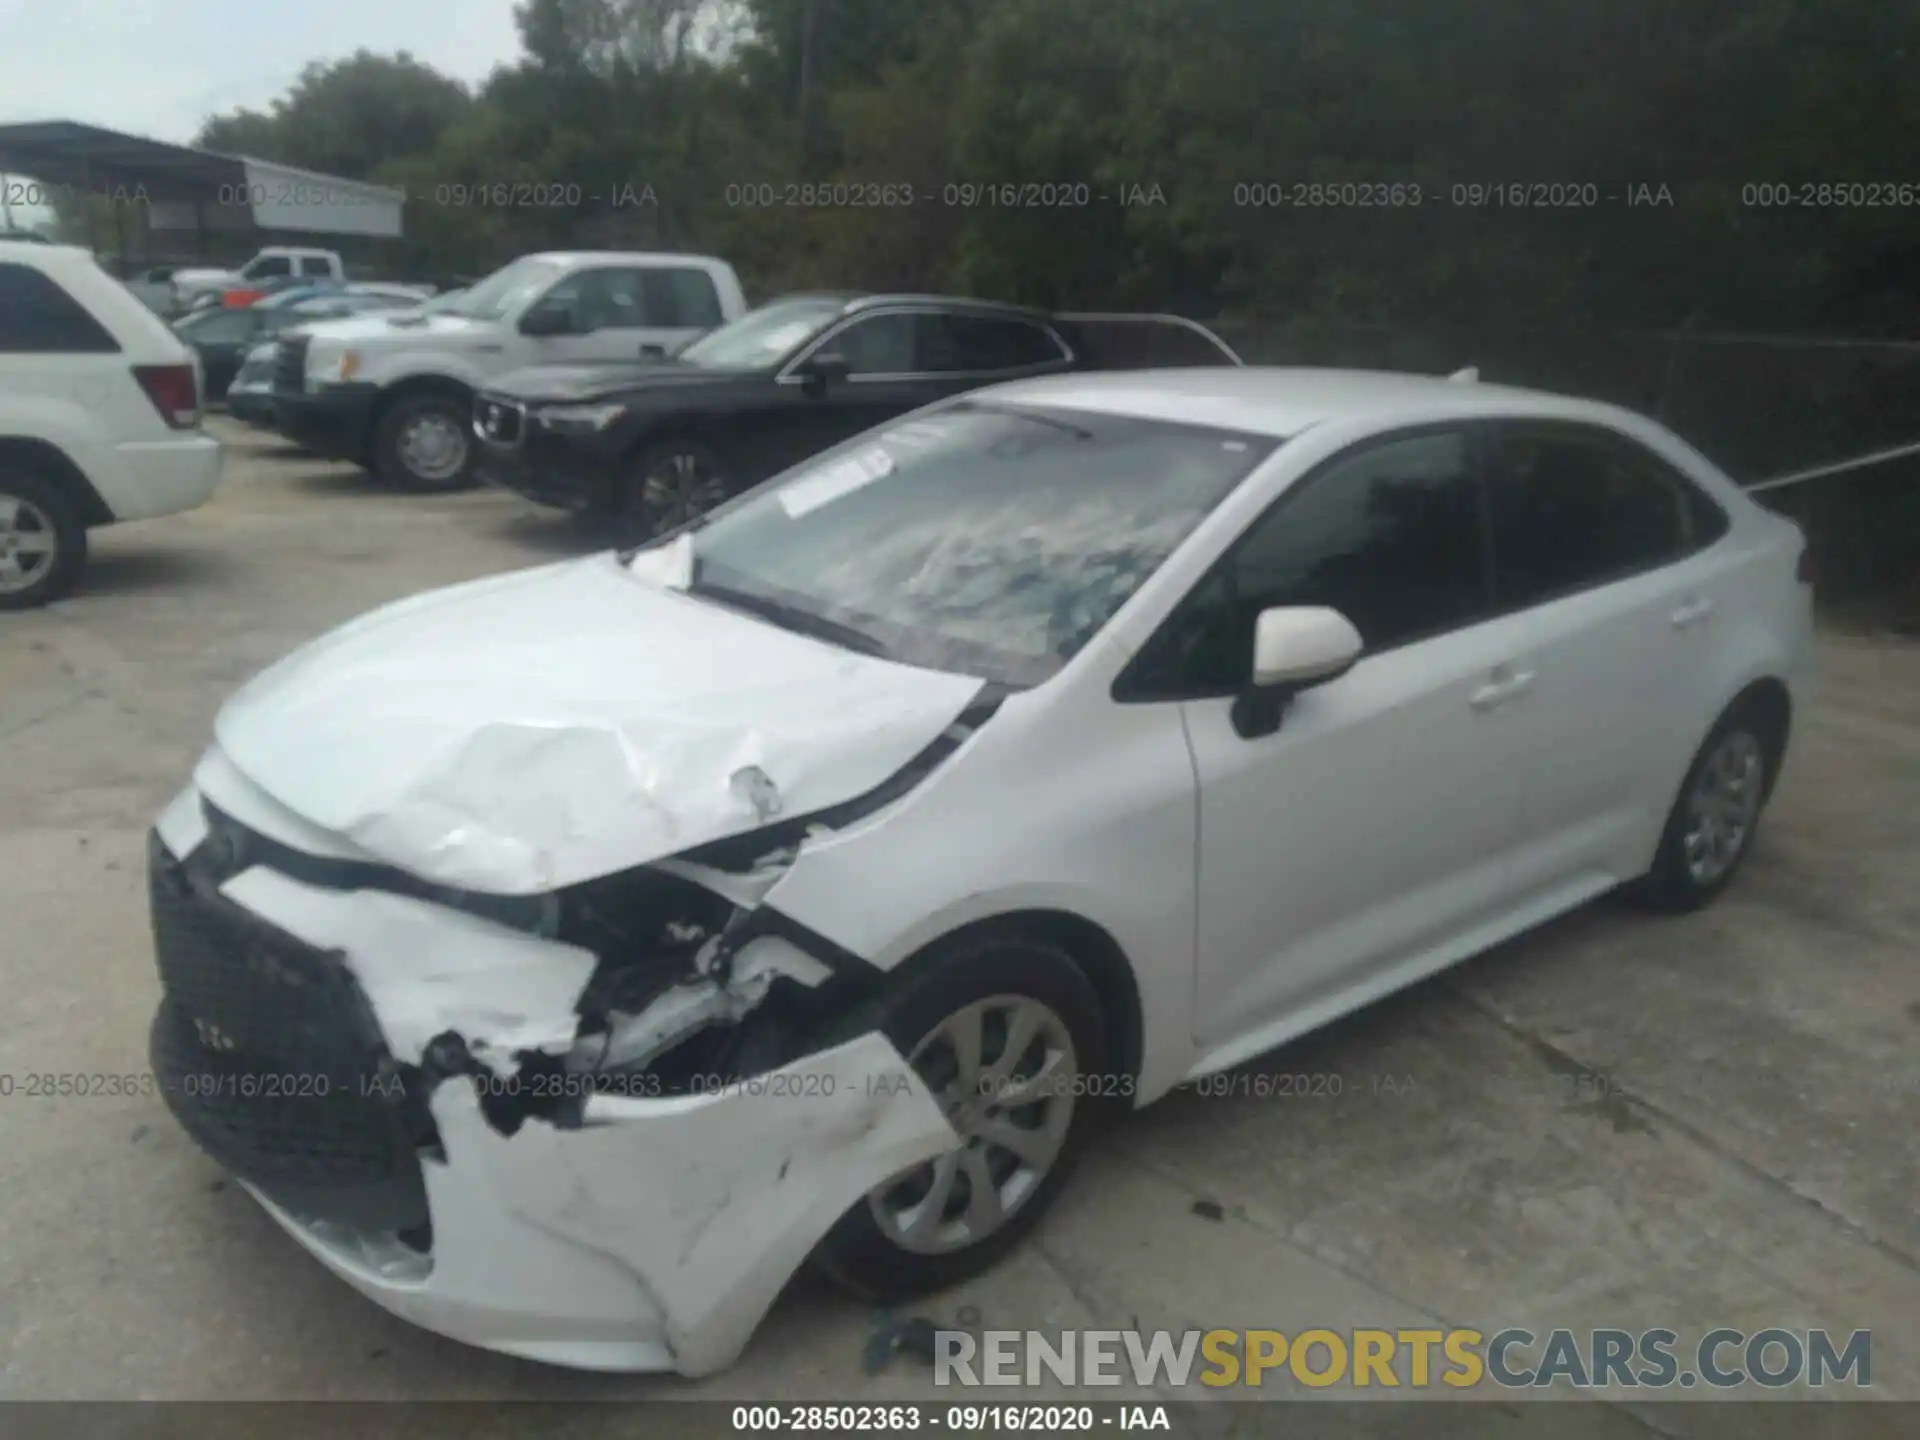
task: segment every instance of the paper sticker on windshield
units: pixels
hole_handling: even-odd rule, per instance
[[[938,442],[952,433],[953,427],[930,419],[924,419],[905,423],[887,430],[882,438],[888,443],[914,448]]]
[[[795,519],[858,490],[892,473],[895,467],[892,457],[883,449],[873,448],[843,458],[816,473],[790,483],[778,492],[779,502],[789,517]]]

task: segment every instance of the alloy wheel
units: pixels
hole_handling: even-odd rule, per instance
[[[692,451],[677,451],[661,455],[650,462],[640,477],[640,503],[651,533],[663,533],[697,518],[720,503],[726,496],[724,478]]]
[[[870,1210],[882,1233],[902,1249],[923,1254],[943,1254],[973,1246],[1003,1227],[1040,1186],[1057,1160],[1072,1123],[1078,1078],[1077,1059],[1070,1031],[1052,1008],[1029,996],[999,995],[964,1006],[939,1023],[916,1045],[908,1061],[933,1093],[962,1142],[957,1148],[889,1179],[868,1194]]]
[[[1731,870],[1751,835],[1761,804],[1766,769],[1763,746],[1755,735],[1737,728],[1725,734],[1703,762],[1687,798],[1681,849],[1692,881],[1703,887],[1715,884]]]
[[[406,423],[398,438],[397,447],[402,462],[410,473],[428,482],[441,483],[457,477],[467,464],[468,444],[465,428],[444,414],[430,411],[415,416]]]
[[[32,501],[18,496],[0,494],[0,593],[20,593],[41,582],[58,559],[59,541],[52,517]]]

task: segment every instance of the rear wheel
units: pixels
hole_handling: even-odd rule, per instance
[[[20,610],[41,606],[69,592],[84,569],[87,552],[87,531],[78,507],[62,486],[35,472],[0,468],[0,610]]]
[[[454,396],[439,394],[425,394],[402,398],[383,414],[376,428],[372,469],[383,482],[400,489],[430,493],[460,490],[473,485],[476,456],[469,429],[469,407]]]
[[[816,1253],[816,1264],[842,1286],[871,1299],[898,1300],[958,1283],[989,1268],[1031,1228],[1064,1183],[1087,1139],[1106,1061],[1101,1010],[1091,983],[1071,957],[1056,946],[1006,933],[970,937],[932,958],[889,1004],[880,1026],[939,1102],[960,1140],[955,1149],[880,1182],[837,1224]]]
[[[730,497],[733,481],[732,468],[716,450],[696,440],[669,439],[639,449],[624,468],[618,489],[618,519],[625,538],[638,543],[664,533],[700,517]]]
[[[1778,728],[1763,705],[1746,701],[1723,714],[1698,751],[1669,815],[1652,868],[1633,888],[1633,896],[1654,909],[1679,914],[1705,906],[1725,888],[1750,848],[1781,757]]]

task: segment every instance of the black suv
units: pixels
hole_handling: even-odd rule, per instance
[[[676,356],[648,362],[541,367],[515,371],[475,397],[480,476],[540,503],[611,523],[626,539],[641,539],[684,523],[745,488],[849,437],[931,402],[1002,380],[1076,370],[1241,363],[1228,345],[1203,327],[1175,316],[1066,315],[991,302],[939,296],[806,294],[782,298],[698,339]]]

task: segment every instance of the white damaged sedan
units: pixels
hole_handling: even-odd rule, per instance
[[[1150,1102],[1184,1080],[1232,1066],[1623,882],[1669,910],[1710,900],[1746,853],[1783,756],[1801,687],[1811,605],[1801,537],[1660,426],[1610,407],[1473,383],[1361,373],[1217,369],[1058,377],[977,391],[846,443],[640,551],[547,566],[427,594],[373,613],[271,667],[223,707],[212,746],[154,831],[150,886],[162,992],[152,1062],[179,1121],[315,1257],[380,1304],[433,1330],[507,1353],[577,1366],[710,1373],[735,1359],[783,1284],[809,1258],[862,1294],[897,1299],[978,1273],[1021,1237],[1063,1182],[1098,1110]]]

